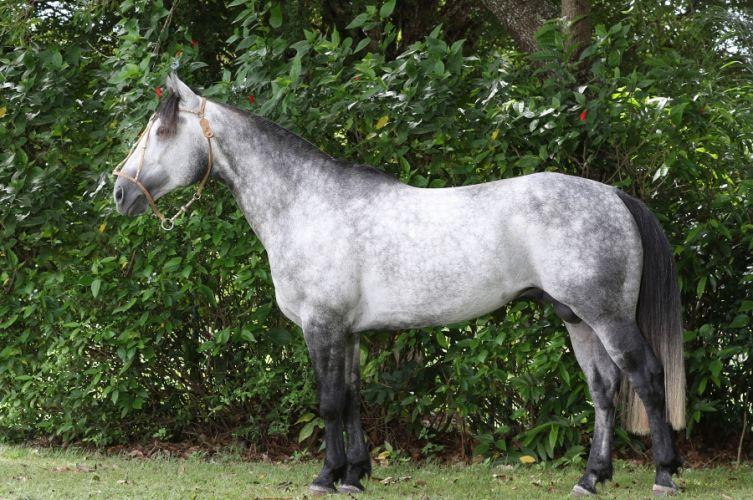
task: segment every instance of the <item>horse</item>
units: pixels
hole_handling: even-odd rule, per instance
[[[651,434],[655,468],[654,494],[677,493],[672,477],[682,465],[673,434],[685,425],[685,381],[680,294],[669,242],[658,221],[643,202],[611,186],[576,176],[545,172],[461,187],[416,189],[376,169],[333,158],[300,137],[263,118],[228,105],[204,99],[171,72],[166,81],[168,92],[129,154],[117,168],[113,194],[118,213],[135,217],[151,206],[166,230],[199,197],[210,176],[226,184],[267,253],[277,304],[284,315],[301,328],[316,376],[319,413],[325,424],[325,457],[322,470],[308,487],[314,493],[362,492],[361,479],[371,473],[370,453],[360,421],[359,339],[370,331],[429,327],[466,321],[494,311],[518,298],[535,298],[550,302],[568,330],[576,359],[585,374],[595,410],[594,432],[585,472],[571,491],[578,496],[595,494],[597,485],[612,478],[612,448],[617,404],[622,406],[622,426],[635,434]],[[197,184],[196,195],[169,219],[157,209],[155,201],[176,188]]]

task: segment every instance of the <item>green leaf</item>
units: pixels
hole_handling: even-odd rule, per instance
[[[257,340],[256,339],[252,332],[246,328],[242,328],[240,335],[242,340],[246,341],[247,342],[254,342]]]
[[[63,59],[61,53],[58,51],[54,51],[52,54],[51,59],[52,65],[56,68],[61,68],[63,64]]]
[[[101,278],[97,278],[92,281],[92,282],[90,286],[93,297],[96,298],[98,297],[102,283]]]
[[[383,115],[383,116],[379,118],[374,127],[378,130],[383,128],[388,124],[389,120],[389,116],[387,115]]]
[[[312,435],[315,428],[317,424],[317,420],[312,420],[307,423],[303,427],[299,432],[298,441],[300,443],[304,441]]]
[[[304,423],[309,422],[315,418],[317,416],[313,413],[309,412],[300,417],[295,423],[295,425],[301,424]]]
[[[216,297],[214,292],[211,288],[201,283],[195,285],[198,291],[212,304],[216,304]]]
[[[271,341],[276,344],[282,346],[287,344],[291,341],[293,336],[290,331],[285,328],[281,327],[274,327],[269,330],[268,334]]]
[[[370,44],[371,40],[370,38],[363,38],[357,45],[353,52],[353,53],[357,53]]]
[[[291,66],[290,73],[290,77],[292,81],[297,81],[301,73],[301,55],[302,54],[298,53],[293,60]]]
[[[537,156],[531,155],[523,155],[518,162],[518,167],[522,169],[525,172],[531,171],[537,167],[541,163],[541,159]]]
[[[447,337],[443,332],[438,330],[435,335],[437,341],[440,346],[445,349],[449,348],[449,341]]]
[[[748,315],[744,314],[738,314],[729,325],[730,328],[741,328],[745,327],[748,323],[749,319]]]
[[[558,425],[552,425],[550,430],[549,437],[549,449],[553,451],[556,445],[557,441],[559,428]]]
[[[367,22],[370,18],[369,14],[365,13],[361,13],[353,19],[350,24],[346,25],[346,29],[353,29],[361,27]]]
[[[384,19],[390,16],[393,12],[396,4],[396,0],[390,0],[385,2],[380,9],[379,14],[381,19]]]
[[[271,27],[276,29],[281,27],[283,21],[281,8],[279,3],[274,3],[270,10],[270,14],[269,23]]]
[[[164,272],[169,273],[173,272],[178,269],[179,266],[183,258],[179,257],[175,257],[170,259],[164,264],[163,269]]]
[[[696,294],[699,299],[704,293],[707,281],[707,277],[706,276],[702,276],[698,282],[697,285],[696,290]]]
[[[679,126],[681,124],[685,108],[689,105],[689,102],[683,102],[672,107],[670,111],[671,120],[675,126]]]
[[[125,304],[114,309],[112,313],[117,313],[124,312],[131,308],[136,302],[138,298],[133,298]]]

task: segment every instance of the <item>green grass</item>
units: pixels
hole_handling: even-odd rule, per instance
[[[75,451],[65,451],[0,445],[0,499],[38,498],[302,498],[309,495],[306,487],[320,467],[317,462],[289,463],[272,463],[244,462],[232,457],[208,459],[136,459]],[[567,495],[580,474],[580,467],[553,469],[541,466],[493,467],[481,464],[469,466],[453,466],[400,464],[374,467],[374,478],[367,483],[367,492],[360,498],[458,498],[469,499],[496,498],[561,498]],[[753,467],[749,464],[739,468],[721,467],[684,471],[681,481],[685,488],[682,498],[753,498]],[[601,496],[608,498],[650,498],[653,475],[649,467],[637,466],[619,460],[616,464],[615,480],[600,489]]]

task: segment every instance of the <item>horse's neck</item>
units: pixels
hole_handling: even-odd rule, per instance
[[[227,119],[228,111],[223,109],[222,129],[215,131],[215,143],[216,173],[229,187],[250,225],[266,247],[280,231],[281,226],[285,224],[289,208],[310,189],[331,177],[326,173],[331,167],[331,159],[304,140],[270,122],[254,116],[245,116],[233,111]]]

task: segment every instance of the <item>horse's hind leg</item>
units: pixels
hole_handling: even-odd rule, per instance
[[[620,372],[591,328],[583,322],[575,324],[565,323],[570,335],[573,348],[578,362],[585,374],[595,409],[595,426],[586,471],[572,490],[574,495],[588,495],[596,493],[596,484],[612,478],[612,448],[614,432],[615,410],[615,397],[620,381]]]
[[[344,418],[348,437],[347,462],[347,469],[345,477],[339,489],[342,492],[354,493],[363,491],[363,486],[360,481],[362,477],[371,473],[371,462],[368,448],[363,433],[360,412],[360,359],[359,334],[350,335],[347,351],[346,372],[347,381],[346,398]]]
[[[652,448],[656,469],[654,492],[658,494],[674,494],[677,490],[672,480],[672,474],[676,473],[681,464],[672,429],[666,419],[665,406],[664,372],[662,365],[641,333],[635,321],[603,321],[593,326],[596,334],[611,358],[627,377],[644,405],[648,417],[652,440]]]

